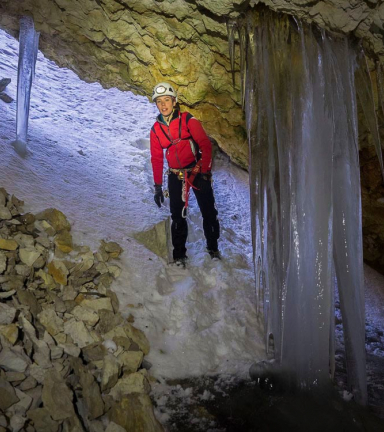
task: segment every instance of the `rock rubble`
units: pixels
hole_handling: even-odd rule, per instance
[[[92,252],[89,247],[75,245],[70,231],[71,227],[64,214],[55,209],[48,209],[38,214],[22,213],[22,202],[0,188],[0,432],[11,431],[41,432],[80,431],[98,432],[105,431],[163,431],[155,418],[149,394],[151,377],[143,366],[144,357],[149,351],[149,344],[143,332],[132,326],[132,318],[125,320],[118,310],[118,299],[110,287],[121,271],[114,261],[123,251],[117,243],[102,241],[98,252]]]

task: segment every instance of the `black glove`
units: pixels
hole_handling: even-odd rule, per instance
[[[164,203],[164,197],[162,189],[162,185],[155,184],[154,186],[155,188],[154,200],[157,205],[160,209],[161,206],[161,203]]]
[[[202,192],[205,193],[211,190],[212,186],[211,184],[212,174],[210,173],[198,173],[195,178],[194,182],[194,186]]]

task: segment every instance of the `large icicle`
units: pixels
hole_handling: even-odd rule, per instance
[[[231,68],[232,77],[233,81],[233,85],[235,85],[235,70],[234,72],[235,64],[235,34],[237,25],[236,21],[232,20],[228,20],[227,23],[228,42],[229,46],[229,52]]]
[[[333,94],[333,105],[336,109],[335,116],[334,160],[333,173],[334,177],[333,194],[334,216],[333,220],[334,234],[334,258],[343,323],[348,381],[356,400],[363,404],[367,404],[365,345],[365,330],[363,256],[362,241],[362,221],[360,177],[356,97],[354,80],[355,54],[345,41],[333,46],[337,71],[335,75],[336,83]]]
[[[358,168],[356,104],[354,97],[354,62],[346,61],[345,55],[352,55],[346,39],[335,40],[316,29],[263,12],[261,19],[247,17],[237,27],[248,30],[244,38],[247,51],[240,56],[245,59],[244,102],[250,154],[250,178],[253,245],[258,303],[263,309],[267,352],[273,339],[275,358],[299,386],[309,388],[327,385],[334,370],[334,325],[334,299],[333,256],[340,290],[347,353],[349,381],[356,398],[362,403],[366,402],[364,334],[364,304],[363,300],[360,189]],[[352,239],[352,232],[359,233]]]
[[[27,138],[30,100],[32,82],[34,75],[38,49],[39,33],[35,32],[33,18],[25,16],[20,19],[19,55],[17,93],[17,110],[16,133],[16,140],[13,144],[17,152],[22,155],[26,155]]]

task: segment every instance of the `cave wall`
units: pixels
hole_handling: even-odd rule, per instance
[[[264,5],[280,13],[288,13],[307,22],[313,22],[329,31],[340,34],[347,34],[362,40],[365,49],[372,59],[384,62],[384,5],[376,0],[330,0],[326,1],[298,0],[288,1],[278,0],[71,0],[0,0],[0,27],[17,37],[19,27],[18,18],[22,15],[32,15],[37,29],[40,33],[40,50],[59,65],[73,70],[84,80],[90,82],[99,81],[104,87],[115,87],[150,96],[154,85],[160,81],[169,81],[178,89],[180,104],[201,120],[208,133],[237,164],[247,168],[248,159],[244,118],[241,107],[239,73],[235,74],[237,83],[233,88],[227,38],[227,21],[238,17],[250,8],[260,8]],[[365,259],[384,274],[384,257],[382,253],[384,245],[384,189],[370,136],[365,127],[364,120],[361,115],[359,120],[362,176],[363,214]],[[235,67],[238,71],[238,48]]]

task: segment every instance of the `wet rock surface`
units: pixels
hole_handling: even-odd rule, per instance
[[[70,226],[64,214],[53,208],[35,215],[22,215],[22,203],[1,188],[0,205],[10,210],[0,222],[0,430],[38,432],[71,431],[162,431],[162,426],[154,417],[152,405],[148,396],[151,378],[142,365],[144,357],[149,351],[149,344],[144,334],[121,316],[116,295],[110,289],[114,279],[119,276],[120,267],[115,261],[123,251],[116,242],[102,242],[99,250],[94,253],[86,246],[76,246],[69,234]],[[122,415],[128,396],[131,415],[129,421]]]

